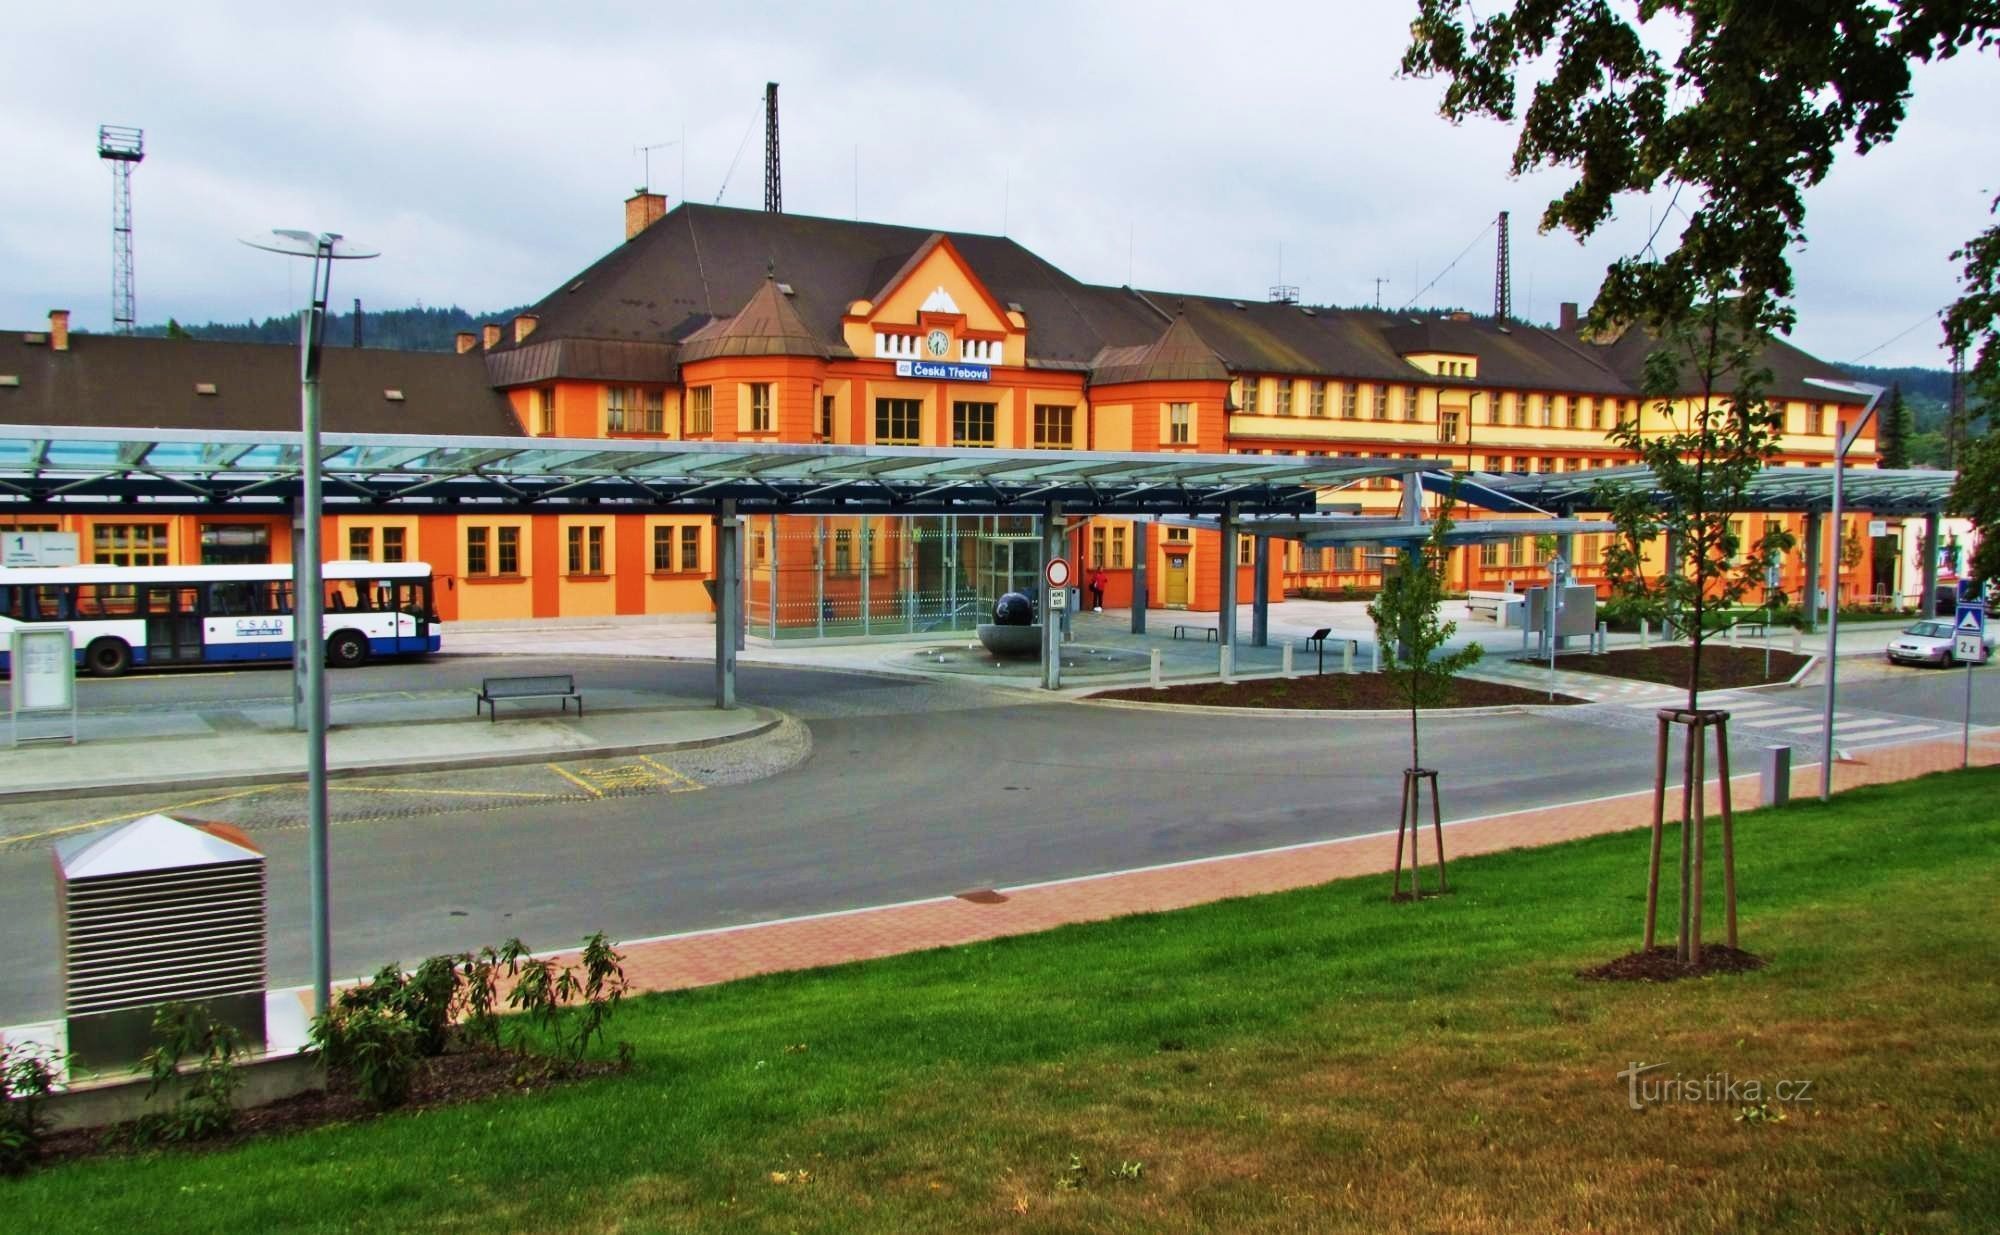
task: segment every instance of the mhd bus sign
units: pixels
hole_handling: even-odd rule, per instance
[[[932,362],[920,360],[897,360],[895,364],[896,377],[969,382],[990,382],[991,366],[951,362]]]

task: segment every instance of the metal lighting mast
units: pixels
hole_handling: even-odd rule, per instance
[[[778,83],[768,81],[765,94],[766,128],[766,155],[764,211],[774,213],[782,213],[778,104],[777,99]]]
[[[101,125],[99,131],[99,157],[112,163],[113,181],[113,270],[112,315],[115,334],[133,334],[136,320],[130,176],[132,168],[144,159],[143,130],[132,127]]]
[[[1494,311],[1496,321],[1504,323],[1511,319],[1511,272],[1509,222],[1509,212],[1501,211],[1498,216],[1498,230],[1496,264]]]

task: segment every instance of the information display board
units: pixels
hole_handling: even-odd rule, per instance
[[[10,640],[10,746],[25,740],[65,740],[73,744],[77,741],[74,643],[69,627],[62,625],[22,625],[13,629]],[[22,718],[47,716],[68,713],[68,731],[22,733]]]

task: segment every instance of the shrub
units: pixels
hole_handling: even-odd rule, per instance
[[[0,1176],[18,1175],[29,1169],[38,1160],[47,1122],[42,1110],[43,1104],[53,1090],[56,1072],[53,1062],[45,1052],[22,1044],[0,1042]]]
[[[157,1008],[152,1028],[156,1043],[142,1061],[151,1076],[147,1097],[149,1101],[170,1083],[185,1082],[181,1096],[168,1111],[145,1114],[134,1127],[134,1138],[142,1142],[184,1142],[204,1139],[227,1132],[235,1126],[234,1096],[242,1080],[235,1058],[242,1050],[241,1036],[235,1028],[215,1018],[205,1004],[168,1003]],[[183,1060],[194,1060],[193,1072],[183,1072]]]
[[[413,1078],[424,1052],[421,1048],[422,1032],[403,1011],[376,1002],[360,1001],[344,1007],[337,1000],[334,1009],[314,1018],[311,1031],[313,1042],[329,1071],[351,1079],[361,1097],[379,1110],[401,1105],[407,1099]]]
[[[553,961],[525,956],[525,946],[512,939],[501,953],[515,982],[507,1004],[523,1014],[524,1024],[517,1031],[517,1046],[524,1045],[529,1025],[547,1035],[558,1068],[572,1069],[581,1062],[594,1040],[603,1041],[605,1027],[629,985],[622,969],[622,958],[599,932],[586,939],[579,966],[557,966]],[[630,1051],[620,1045],[620,1061],[629,1059]]]

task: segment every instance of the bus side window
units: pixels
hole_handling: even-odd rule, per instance
[[[4,616],[19,620],[23,620],[24,614],[15,610],[15,599],[22,590],[8,586],[0,586],[0,616]]]

